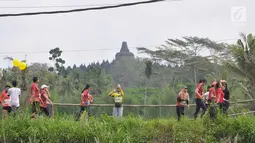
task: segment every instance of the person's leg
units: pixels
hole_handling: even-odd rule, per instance
[[[31,118],[35,118],[37,114],[41,113],[40,112],[40,103],[36,101],[35,100],[32,104],[32,113]]]
[[[91,106],[90,105],[86,108],[88,108],[88,116],[91,116]]]
[[[79,106],[81,107],[80,110],[80,111],[76,119],[76,121],[78,121],[80,117],[83,113],[85,111],[85,107],[83,106]]]
[[[44,108],[43,107],[43,111],[46,115],[46,116],[50,117],[49,110],[46,108],[48,107]]]
[[[47,104],[47,107],[46,107],[49,113],[49,116],[52,116],[53,112],[52,114],[52,105],[51,104]]]
[[[3,119],[5,120],[7,118],[8,110],[6,107],[3,107]]]
[[[200,101],[200,108],[202,108],[202,112],[201,117],[202,118],[206,111],[206,109],[205,105],[201,99]]]
[[[124,116],[123,115],[123,107],[119,107],[119,112],[118,112],[120,117]]]
[[[113,115],[114,117],[118,116],[117,107],[113,107]]]
[[[176,110],[178,122],[180,119],[181,114],[179,106],[176,106]]]
[[[194,118],[197,118],[198,112],[199,114],[200,109],[199,100],[201,99],[195,99],[196,105],[196,110],[194,114]]]
[[[181,109],[181,115],[184,116],[184,106],[182,106]]]

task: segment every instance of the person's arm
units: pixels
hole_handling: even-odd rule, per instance
[[[115,89],[109,93],[108,96],[114,97]]]
[[[91,95],[90,94],[91,98],[91,103],[93,103],[93,96]]]
[[[121,87],[120,89],[120,93],[123,98],[124,95],[124,93]]]

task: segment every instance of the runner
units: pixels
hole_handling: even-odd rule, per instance
[[[224,89],[223,91],[224,95],[223,111],[225,113],[227,113],[227,112],[229,108],[229,104],[230,94],[228,88],[227,82],[226,81],[222,81],[222,82]]]
[[[51,100],[49,99],[49,95],[48,86],[46,85],[42,85],[41,88],[41,101],[40,106],[41,112],[44,112],[49,118],[50,116],[50,115],[49,111],[47,107],[47,101],[52,105],[53,104]]]
[[[203,79],[201,80],[200,80],[198,85],[197,86],[195,91],[196,93],[196,100],[195,98],[196,104],[196,110],[194,114],[194,117],[197,118],[197,116],[200,110],[201,107],[203,111],[202,110],[201,118],[202,118],[206,111],[206,108],[203,102],[203,87],[206,83],[206,81],[207,80]]]
[[[176,109],[178,118],[178,122],[180,119],[182,114],[184,117],[184,107],[186,102],[188,108],[189,106],[189,95],[187,91],[188,91],[188,89],[185,85],[184,87],[180,92],[177,97]]]
[[[222,84],[219,82],[217,82],[216,86],[215,84],[216,96],[216,103],[218,104],[221,111],[223,110],[224,95],[224,94],[222,90]]]
[[[86,109],[88,113],[89,98],[88,100],[88,98],[90,90],[90,85],[87,84],[83,90],[81,95],[81,99],[80,106],[81,108],[76,120],[77,121],[78,121],[80,117]]]
[[[114,97],[114,102],[115,106],[113,108],[113,116],[116,117],[122,117],[123,113],[123,108],[122,104],[124,93],[120,85],[118,84],[116,88],[117,89],[114,89],[111,93],[110,91],[109,96]]]
[[[19,100],[21,93],[21,92],[20,88],[17,88],[17,81],[13,80],[15,81],[12,81],[12,85],[13,87],[8,90],[8,96],[10,96],[10,104],[12,111],[15,117],[16,114],[16,110],[19,108],[20,104],[20,98]]]
[[[0,98],[0,102],[2,103],[3,109],[3,117],[5,121],[6,118],[8,113],[10,116],[11,110],[10,101],[10,97],[8,95],[8,91],[10,87],[9,85],[6,85],[4,91],[2,91]]]
[[[39,112],[40,107],[40,103],[41,101],[40,96],[40,92],[38,86],[39,81],[38,77],[33,77],[33,82],[31,86],[30,98],[30,102],[32,106],[32,111],[31,118],[36,118],[36,116],[40,111]]]
[[[209,90],[209,95],[208,99],[209,103],[209,114],[211,119],[215,119],[216,116],[217,106],[215,103],[216,101],[216,92],[215,87],[217,83],[216,81],[211,84],[211,88]]]

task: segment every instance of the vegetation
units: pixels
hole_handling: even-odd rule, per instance
[[[27,117],[19,117],[15,119],[2,120],[0,126],[0,142],[10,143],[15,142],[19,143],[24,142],[42,143],[46,142],[57,143],[70,143],[68,142],[77,143],[91,143],[95,142],[106,143],[114,143],[119,142],[123,143],[136,142],[142,143],[149,142],[185,142],[189,143],[216,142],[255,142],[255,118],[250,116],[244,116],[237,118],[227,118],[219,117],[215,122],[210,121],[207,117],[203,119],[193,120],[184,119],[179,122],[174,119],[161,119],[147,120],[137,117],[127,117],[120,120],[107,116],[102,116],[99,118],[91,118],[88,124],[83,124],[83,122],[75,122],[74,119],[69,116],[61,117],[57,116],[54,118],[50,119],[42,117],[35,120],[32,120]]]

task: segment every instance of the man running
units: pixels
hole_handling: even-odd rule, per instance
[[[49,111],[47,107],[47,101],[52,105],[53,104],[51,100],[49,99],[49,95],[48,86],[46,85],[42,85],[41,88],[41,101],[40,106],[41,112],[44,112],[49,118],[50,116],[50,115]]]
[[[0,102],[2,103],[3,109],[3,117],[5,121],[6,118],[8,113],[9,114],[11,113],[10,98],[8,95],[8,91],[10,87],[9,85],[6,85],[4,91],[3,90],[0,96]]]
[[[184,107],[186,103],[188,108],[189,106],[189,98],[188,89],[185,85],[184,87],[180,92],[177,97],[176,109],[178,118],[178,122],[180,119],[182,114],[184,117]]]
[[[20,88],[17,88],[18,83],[17,82],[15,79],[13,82],[12,80],[12,85],[13,87],[8,90],[8,96],[10,96],[10,105],[12,109],[13,113],[14,111],[14,116],[17,115],[15,114],[17,109],[19,108],[20,104],[20,98],[21,92]]]
[[[40,103],[41,101],[40,96],[40,92],[38,86],[39,81],[38,77],[33,77],[33,82],[31,86],[30,95],[30,102],[32,105],[32,113],[31,118],[35,118],[37,116],[35,115],[39,113]]]
[[[197,118],[197,116],[200,110],[201,107],[203,111],[202,110],[201,118],[202,118],[206,111],[206,108],[203,102],[203,87],[206,83],[206,80],[205,79],[201,79],[199,82],[199,83],[196,88],[195,93],[196,91],[196,100],[195,98],[196,104],[196,110],[194,114],[194,117]]]

